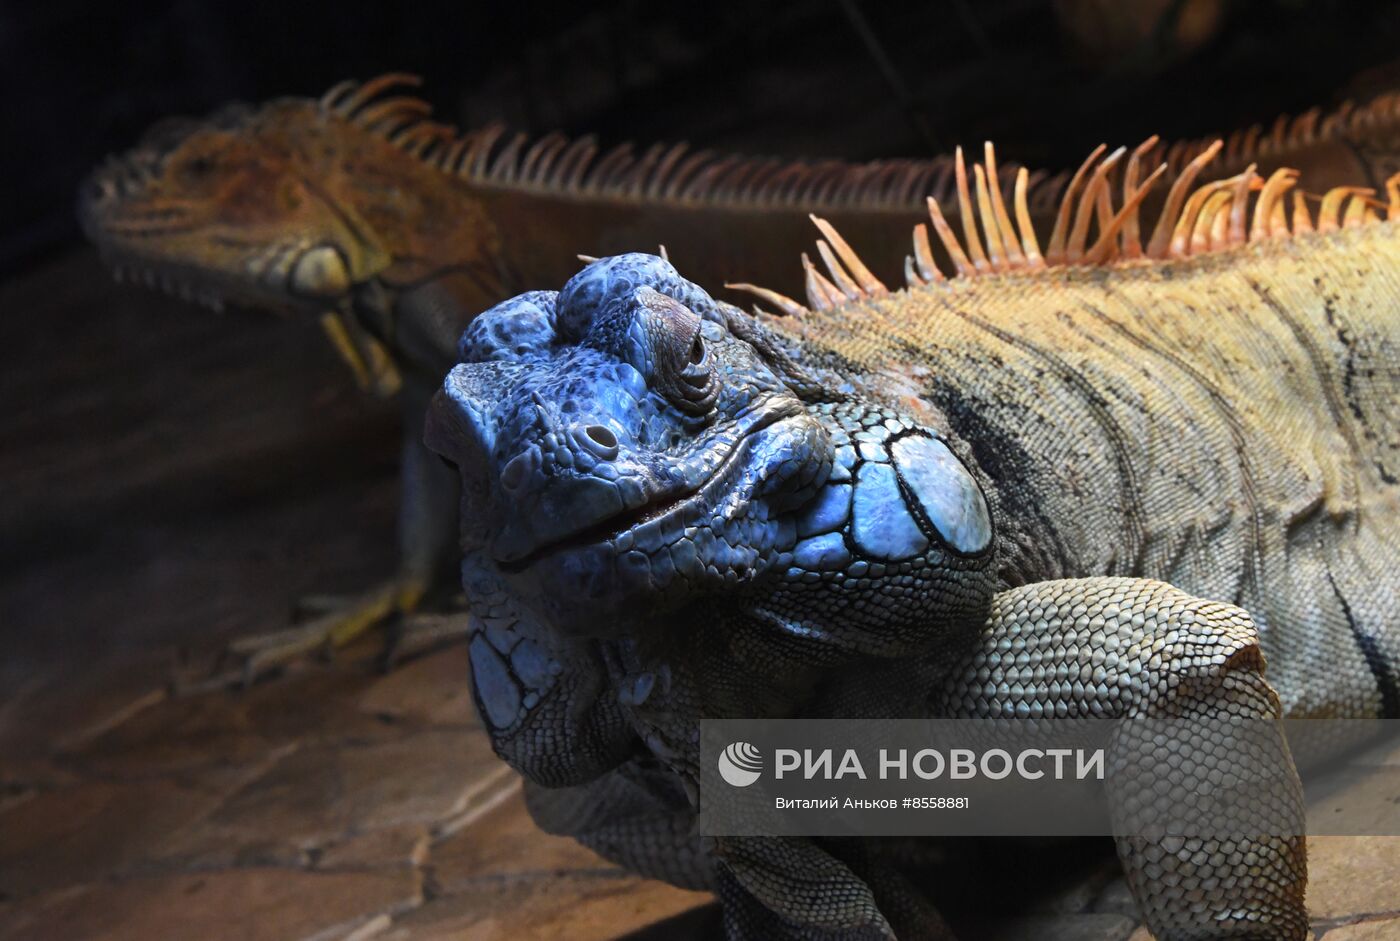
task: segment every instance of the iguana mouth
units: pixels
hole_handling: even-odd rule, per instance
[[[771,427],[801,414],[803,408],[796,401],[768,398],[737,421],[741,428],[721,461],[709,475],[697,483],[658,497],[639,506],[605,518],[564,537],[543,543],[516,559],[496,559],[500,569],[506,572],[520,572],[547,557],[571,550],[604,544],[615,544],[621,552],[631,547],[635,535],[642,527],[655,524],[662,525],[668,520],[682,515],[693,506],[717,506],[716,495],[733,491],[733,478],[756,441]]]
[[[207,272],[191,266],[187,275],[177,266],[154,265],[149,262],[112,253],[104,259],[115,280],[119,283],[138,284],[190,302],[200,304],[221,313],[230,299],[229,295],[210,284]]]
[[[257,270],[240,273],[190,262],[158,259],[118,246],[103,246],[101,252],[104,262],[116,281],[137,284],[222,312],[226,306],[274,311],[278,313],[314,312],[337,306],[333,299],[322,298],[299,292],[293,287],[292,276],[299,261],[316,248],[289,247]],[[175,233],[154,231],[145,234],[152,238]]]

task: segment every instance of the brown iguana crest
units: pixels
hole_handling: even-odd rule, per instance
[[[1324,114],[1320,108],[1314,107],[1296,116],[1280,115],[1266,131],[1261,123],[1236,131],[1223,138],[1222,162],[1228,168],[1243,167],[1248,163],[1332,139],[1364,136],[1389,127],[1400,133],[1400,92],[1387,92],[1358,107],[1352,100],[1344,102],[1331,112]],[[1167,164],[1169,173],[1173,175],[1213,145],[1219,137],[1175,141],[1159,159]]]
[[[343,81],[320,98],[321,105],[439,169],[483,185],[521,187],[605,198],[782,207],[800,206],[820,210],[902,210],[928,194],[945,203],[958,197],[956,161],[948,158],[880,160],[862,163],[726,155],[691,150],[686,143],[652,145],[639,155],[629,142],[603,152],[593,135],[573,139],[556,132],[534,139],[523,133],[510,134],[499,122],[468,132],[431,120],[431,106],[419,98],[393,92],[422,84],[417,76],[391,72],[363,83]],[[1391,125],[1400,133],[1400,93],[1391,93],[1358,107],[1348,101],[1327,115],[1316,107],[1296,116],[1280,115],[1266,132],[1261,124],[1230,134],[1217,149],[1215,138],[1161,143],[1156,138],[1135,153],[1142,165],[1166,164],[1168,179],[1175,179],[1206,152],[1215,149],[1227,170],[1290,150]],[[1030,210],[1052,209],[1064,200],[1069,176],[1036,171],[1028,175],[1025,201]],[[1015,168],[1005,167],[1008,185],[1016,178]],[[1009,185],[1001,198],[1014,198]]]
[[[1241,174],[1190,188],[1201,171],[1226,145],[1218,139],[1191,160],[1174,180],[1145,247],[1142,243],[1140,205],[1155,183],[1170,171],[1164,161],[1144,180],[1141,174],[1143,158],[1159,144],[1155,135],[1133,150],[1122,176],[1122,203],[1115,208],[1111,179],[1127,148],[1119,148],[1105,158],[1102,144],[1091,153],[1066,186],[1044,254],[1032,223],[1026,196],[1025,170],[1017,171],[1013,189],[1014,226],[1003,197],[993,144],[986,144],[984,164],[974,164],[976,213],[962,150],[955,157],[956,192],[963,234],[959,236],[948,223],[935,196],[927,199],[930,221],[954,268],[951,278],[964,279],[987,275],[1146,260],[1184,259],[1267,240],[1288,238],[1314,231],[1324,233],[1387,219],[1400,218],[1400,173],[1386,181],[1387,202],[1377,201],[1373,188],[1338,186],[1319,197],[1297,189],[1298,171],[1281,167],[1264,180],[1251,163]],[[802,257],[808,306],[825,311],[847,302],[890,293],[828,221],[811,216],[825,238],[815,243],[827,274],[823,274],[805,253]],[[906,257],[905,277],[910,288],[949,280],[935,261],[927,224],[919,223],[913,231],[913,254]],[[807,308],[791,298],[751,284],[727,284],[730,288],[749,291],[786,314],[803,313]],[[1319,202],[1315,224],[1307,201]],[[1090,226],[1095,226],[1096,239],[1089,243]]]
[[[418,77],[393,72],[361,84],[349,80],[335,86],[320,99],[321,106],[384,138],[437,168],[480,184],[530,188],[607,198],[719,204],[734,203],[770,207],[803,206],[826,210],[887,208],[902,211],[930,192],[948,199],[953,192],[956,167],[950,158],[877,160],[865,163],[726,155],[691,150],[686,143],[654,144],[638,155],[630,142],[603,152],[593,135],[572,139],[556,132],[531,141],[524,132],[508,137],[504,125],[494,124],[465,133],[430,119],[431,105],[410,95],[385,95],[397,88],[419,86]],[[1068,178],[1064,173],[1051,177],[1038,171],[1028,174],[1027,199],[1032,206],[1054,207]]]

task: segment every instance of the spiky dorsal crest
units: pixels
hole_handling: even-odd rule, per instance
[[[320,98],[320,105],[383,137],[435,167],[484,185],[536,188],[577,195],[714,204],[732,204],[816,210],[906,210],[930,194],[943,205],[972,209],[971,190],[959,188],[957,162],[944,157],[921,160],[886,160],[858,163],[717,155],[709,151],[692,151],[685,143],[655,145],[640,153],[629,143],[604,151],[591,135],[573,140],[556,133],[533,139],[495,124],[465,133],[431,120],[428,104],[402,91],[419,86],[418,77],[392,72],[363,83],[341,82]],[[1166,165],[1169,180],[1182,175],[1209,150],[1220,155],[1225,172],[1317,142],[1400,127],[1400,93],[1390,93],[1359,107],[1348,102],[1327,114],[1316,108],[1295,117],[1281,115],[1266,131],[1261,124],[1232,134],[1221,144],[1209,139],[1163,144],[1155,139],[1133,154],[1140,166]],[[1051,209],[1066,202],[1067,176],[1029,174],[1025,202],[1033,210]],[[988,186],[993,205],[1015,198],[1012,190]],[[1121,173],[1111,166],[1102,174],[1109,180],[1126,179],[1132,163]],[[1003,176],[1012,187],[1019,181],[1015,168],[1006,167]],[[1130,246],[1135,238],[1131,216],[1123,222]],[[1064,233],[1067,245],[1072,234],[1071,218]],[[976,267],[976,254],[969,254],[968,263]]]
[[[431,120],[429,104],[403,92],[421,84],[416,76],[393,72],[362,84],[351,81],[338,84],[319,99],[321,108],[386,139],[438,169],[483,185],[538,189],[574,195],[699,204],[835,210],[906,210],[931,193],[947,199],[955,192],[955,164],[950,158],[882,160],[864,163],[725,155],[691,150],[687,143],[655,144],[639,153],[630,142],[604,151],[592,135],[572,140],[557,132],[532,140],[525,134],[510,134],[499,123],[464,133]],[[1054,207],[1067,177],[1028,173],[1028,200],[1036,207]]]
[[[936,197],[927,198],[930,222],[954,270],[946,274],[935,261],[928,223],[914,226],[912,252],[905,260],[906,285],[911,288],[1000,274],[1188,258],[1268,240],[1353,227],[1400,216],[1400,173],[1386,183],[1386,202],[1378,201],[1372,188],[1344,186],[1316,198],[1297,189],[1299,172],[1282,167],[1264,180],[1252,163],[1240,174],[1192,188],[1197,176],[1225,147],[1223,140],[1214,142],[1193,158],[1173,181],[1146,247],[1141,244],[1141,203],[1170,169],[1164,161],[1142,180],[1142,159],[1158,145],[1154,136],[1134,150],[1122,175],[1120,203],[1114,203],[1112,176],[1127,150],[1121,147],[1105,157],[1103,144],[1091,153],[1067,185],[1043,256],[1027,203],[1025,169],[1018,170],[1012,190],[1014,225],[1003,199],[994,146],[987,142],[983,163],[974,165],[971,185],[961,147],[955,155],[956,196],[960,210],[962,235],[952,230]],[[831,309],[846,302],[889,294],[831,224],[813,214],[812,219],[824,237],[815,243],[824,271],[803,253],[807,305],[752,284],[729,284],[725,287],[750,292],[787,315]],[[1307,201],[1319,203],[1315,224]]]
[[[1315,107],[1296,116],[1280,115],[1269,127],[1257,124],[1224,137],[1221,158],[1227,171],[1324,141],[1371,134],[1388,127],[1400,130],[1400,92],[1386,92],[1359,106],[1348,100],[1327,114]],[[1174,174],[1216,143],[1217,137],[1178,141],[1161,151],[1154,151],[1153,158],[1167,163],[1169,174]]]

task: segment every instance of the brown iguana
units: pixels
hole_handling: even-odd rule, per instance
[[[154,126],[140,145],[98,169],[84,187],[79,206],[84,228],[118,275],[219,307],[226,302],[322,316],[325,331],[364,387],[382,394],[404,392],[400,573],[341,610],[296,630],[235,642],[234,649],[247,655],[247,675],[325,643],[342,641],[396,611],[411,611],[430,587],[456,568],[450,508],[456,504],[455,483],[419,442],[425,403],[455,358],[456,339],[472,314],[529,285],[558,283],[576,267],[579,250],[603,252],[670,239],[679,250],[706,262],[709,276],[758,270],[730,262],[787,247],[795,252],[805,239],[805,211],[818,208],[851,222],[895,216],[924,191],[944,192],[953,169],[950,161],[891,161],[861,165],[829,161],[808,164],[687,152],[683,146],[651,149],[638,158],[626,146],[601,155],[591,137],[570,142],[555,134],[528,145],[494,127],[461,135],[429,120],[425,102],[395,93],[418,80],[393,73],[363,84],[341,83],[319,99],[285,98],[255,108],[233,105],[201,121],[176,119]],[[746,244],[718,253],[722,232],[741,232]]]
[[[930,223],[954,263],[945,271],[934,262],[927,223],[915,229],[908,288],[889,291],[829,225],[823,225],[825,272],[807,264],[808,304],[776,298],[787,317],[752,316],[714,299],[661,258],[637,253],[595,261],[557,291],[533,291],[478,316],[428,418],[427,443],[460,469],[464,584],[475,616],[470,643],[475,696],[497,751],[528,778],[536,819],[647,875],[719,891],[731,939],[947,937],[896,859],[859,840],[695,836],[701,719],[730,717],[879,716],[997,717],[1179,715],[1188,736],[1144,746],[1157,785],[1108,782],[1129,886],[1160,939],[1306,937],[1302,836],[1133,835],[1131,819],[1145,792],[1197,798],[1243,757],[1223,730],[1240,717],[1400,717],[1395,562],[1400,544],[1400,177],[1389,182],[1385,203],[1358,187],[1329,191],[1311,208],[1291,170],[1172,187],[1155,227],[1140,226],[1139,202],[1166,171],[1127,173],[1120,200],[1097,151],[1067,192],[1052,232],[1035,233],[1022,192],[1006,206],[990,150],[975,193],[976,220],[958,236],[932,202]],[[1283,806],[1301,824],[1301,803],[1286,752],[1274,753]],[[1211,752],[1203,761],[1184,761],[1177,746]]]
[[[416,79],[388,74],[363,85],[343,82],[319,99],[288,98],[253,109],[233,105],[203,121],[171,121],[153,128],[141,145],[98,171],[85,187],[81,208],[85,229],[119,274],[217,305],[227,301],[320,314],[329,336],[364,385],[384,393],[405,386],[401,573],[342,612],[285,635],[246,642],[254,670],[332,638],[344,638],[395,610],[411,610],[439,574],[453,569],[452,532],[441,523],[455,498],[452,485],[417,442],[424,402],[454,358],[456,338],[472,314],[518,290],[560,283],[574,270],[577,252],[604,254],[664,245],[702,285],[761,280],[791,293],[801,282],[782,280],[783,262],[807,244],[807,213],[818,211],[870,247],[872,267],[882,277],[897,275],[904,254],[898,221],[916,222],[928,194],[954,205],[960,164],[954,159],[801,162],[689,152],[683,145],[650,147],[639,156],[626,145],[601,155],[592,138],[509,138],[497,127],[461,134],[429,120],[427,104],[396,92]],[[1316,112],[1278,123],[1268,135],[1248,132],[1232,137],[1226,149],[1230,160],[1273,160],[1315,153],[1324,167],[1349,178],[1375,161],[1373,153],[1357,158],[1357,141],[1379,141],[1390,155],[1399,95],[1320,119]],[[1028,211],[1038,219],[1052,214],[1066,178],[1016,173],[1007,178],[1026,190]],[[1172,176],[1190,166],[1205,145],[1188,143],[1162,149]]]

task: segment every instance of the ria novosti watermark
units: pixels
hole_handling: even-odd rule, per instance
[[[762,755],[756,747],[746,742],[735,742],[726,747],[720,755],[717,764],[718,771],[725,782],[734,787],[745,787],[755,783],[762,775]]]
[[[998,781],[1015,775],[1023,780],[1040,780],[1048,774],[1054,779],[1104,780],[1105,748],[1023,748],[1014,754],[1002,748],[992,748],[982,751],[957,747],[949,749],[921,748],[878,749],[876,767],[868,774],[858,749],[845,748],[838,757],[835,749],[807,749],[777,748],[774,753],[774,778],[778,781],[795,774],[807,780],[841,780],[849,777],[867,781],[873,776],[879,780],[907,780],[911,777],[927,781],[984,779]],[[757,780],[753,762],[762,758],[757,749],[749,743],[742,743],[750,756],[749,773],[754,774],[747,783]],[[723,776],[728,754],[727,750],[720,760]],[[726,775],[727,782],[736,784]]]
[[[1274,722],[1241,719],[1213,723],[1209,728],[1175,719],[1022,721],[999,720],[707,720],[701,728],[700,833],[707,835],[1121,835],[1125,824],[1141,835],[1344,833],[1400,834],[1400,722],[1385,720]],[[1300,804],[1294,757],[1304,772],[1309,808]]]

